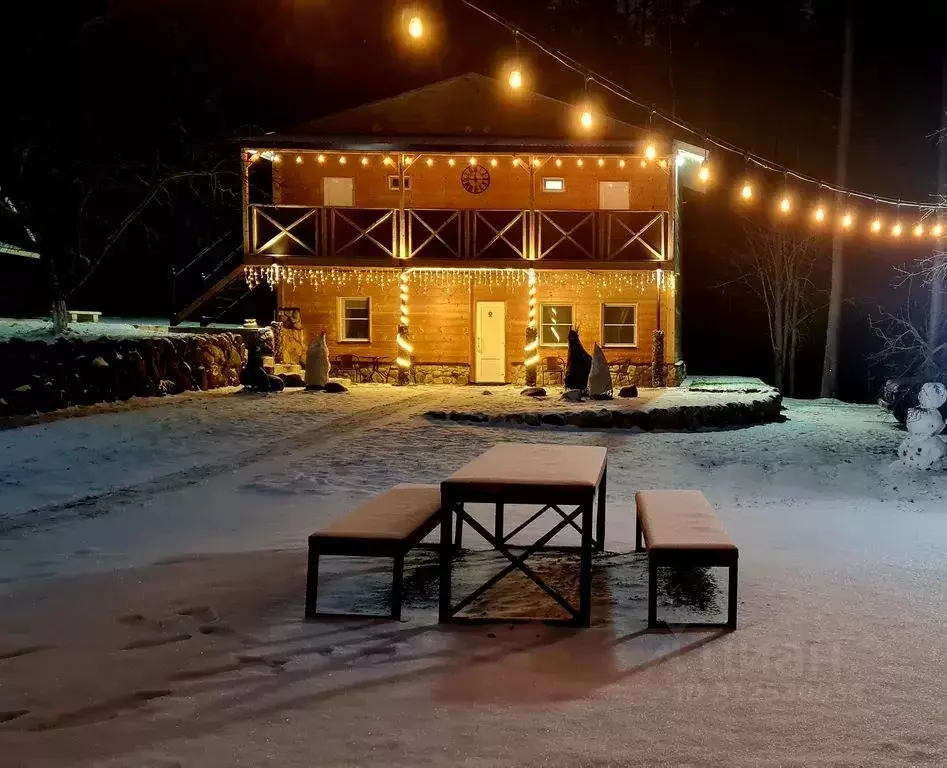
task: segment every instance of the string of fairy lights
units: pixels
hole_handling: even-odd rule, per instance
[[[764,173],[777,173],[783,180],[774,207],[776,215],[789,219],[804,211],[814,226],[852,234],[862,228],[871,236],[887,235],[895,241],[909,234],[918,240],[929,236],[939,240],[947,231],[947,201],[927,202],[897,199],[841,187],[766,159],[648,105],[623,86],[585,66],[566,54],[549,46],[494,12],[481,7],[471,0],[459,0],[462,4],[510,32],[518,51],[521,40],[565,68],[583,77],[586,98],[575,106],[576,126],[580,133],[591,134],[605,118],[591,101],[591,89],[595,87],[624,102],[647,112],[649,125],[658,120],[694,138],[705,147],[702,157],[691,158],[689,153],[679,153],[674,161],[679,166],[692,159],[698,163],[697,179],[701,185],[711,186],[723,170],[713,160],[710,149],[743,158],[747,170],[737,185],[737,200],[741,205],[750,206],[762,199],[763,185],[754,176]],[[517,54],[503,66],[506,87],[514,94],[527,90],[531,79],[525,61]],[[401,18],[408,40],[420,45],[425,40],[429,25],[422,8],[404,8]],[[818,190],[815,201],[808,205],[803,204],[800,195],[791,189],[791,183],[815,186]],[[642,164],[653,162],[660,153],[661,141],[654,136],[646,140]],[[835,206],[831,206],[822,196],[835,197]],[[865,203],[873,210],[867,214],[859,208]]]

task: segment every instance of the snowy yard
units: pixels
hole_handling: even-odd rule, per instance
[[[719,432],[665,434],[430,422],[423,412],[465,407],[475,389],[362,387],[344,395],[220,395],[0,432],[0,749],[11,766],[389,766],[886,766],[947,764],[947,717],[942,669],[947,648],[947,474],[915,475],[891,467],[902,434],[879,408],[826,401],[788,401],[787,422]],[[436,482],[498,440],[599,445],[609,448],[608,554],[596,559],[594,627],[580,631],[527,623],[444,629],[436,624],[436,565],[427,551],[411,556],[406,577],[405,621],[301,621],[305,538],[314,529],[373,493],[399,482]],[[739,629],[734,633],[646,634],[646,566],[633,551],[633,491],[663,487],[703,489],[741,550]],[[383,611],[389,570],[381,560],[329,563],[325,597],[337,608]],[[723,572],[711,571],[690,583],[669,585],[685,602],[660,606],[665,615],[715,614]],[[495,606],[514,611],[543,603],[524,581],[512,580],[495,597]],[[477,572],[500,565],[473,551],[458,568]],[[538,566],[555,573],[564,563],[548,556]]]

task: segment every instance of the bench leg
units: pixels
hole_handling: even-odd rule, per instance
[[[641,527],[640,518],[636,511],[635,541],[635,551],[640,552],[644,551],[644,548],[642,540],[642,531]]]
[[[738,565],[735,561],[729,568],[728,610],[727,625],[729,629],[736,629],[737,621],[738,581]]]
[[[393,575],[391,602],[391,618],[397,621],[401,621],[401,615],[403,591],[404,555],[403,553],[394,558]]]
[[[454,540],[454,552],[460,552],[462,548],[462,543],[463,521],[458,509],[453,512],[456,518],[456,524]],[[462,509],[462,504],[460,508]]]
[[[657,561],[652,555],[649,559],[648,601],[648,628],[652,629],[657,627]]]
[[[310,542],[308,553],[307,578],[306,586],[305,613],[305,618],[314,618],[317,613],[318,571],[319,565],[319,554]]]

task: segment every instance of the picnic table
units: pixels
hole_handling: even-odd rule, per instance
[[[501,443],[495,445],[461,468],[441,483],[441,536],[439,618],[441,622],[468,620],[457,614],[508,575],[519,569],[569,614],[566,623],[588,627],[591,619],[591,569],[593,549],[604,550],[607,470],[607,451],[604,447]],[[465,523],[510,561],[509,565],[482,584],[458,603],[453,603],[451,582],[454,552],[450,528],[456,517],[458,536]],[[580,533],[578,607],[573,605],[525,563],[529,557],[546,546],[558,533],[570,526]],[[557,523],[515,555],[509,541],[548,512],[558,513]],[[508,533],[504,530],[504,509],[507,504],[540,506],[538,511]],[[487,503],[495,505],[494,531],[489,531],[465,508],[467,503]],[[593,520],[593,506],[597,490],[597,520]]]

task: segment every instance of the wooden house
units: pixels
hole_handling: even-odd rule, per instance
[[[566,360],[568,330],[576,328],[587,350],[600,343],[625,380],[651,384],[654,357],[672,385],[681,377],[678,184],[692,158],[646,130],[601,115],[583,127],[574,106],[534,93],[513,99],[491,78],[469,74],[311,122],[286,135],[268,135],[242,148],[245,172],[244,267],[251,284],[267,279],[273,284],[284,325],[283,361],[304,359],[305,346],[325,330],[331,354],[364,378],[398,372],[402,381],[445,383],[522,383],[539,375],[539,384],[557,382],[557,359]]]

